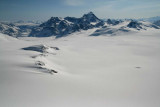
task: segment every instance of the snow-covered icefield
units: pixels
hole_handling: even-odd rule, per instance
[[[0,35],[0,107],[159,107],[160,105],[160,34],[160,30],[151,29],[147,31],[143,31],[138,33],[128,34],[123,34],[115,36],[89,36],[95,29],[92,30],[79,32],[80,33],[75,33],[69,36],[58,39],[54,39],[53,37],[43,38],[24,37],[17,39],[1,34]],[[33,46],[43,45],[47,47],[47,52],[43,53],[35,51],[23,50],[22,48]],[[45,63],[42,68],[36,65],[37,61]],[[48,69],[52,69],[58,72],[52,74],[48,72]],[[56,50],[49,47],[58,47],[60,49]]]

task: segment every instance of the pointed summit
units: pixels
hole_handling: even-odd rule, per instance
[[[61,21],[63,19],[60,17],[51,17],[48,21],[48,22],[53,23],[55,22],[56,23]]]
[[[94,16],[94,13],[92,12],[87,13],[89,14],[93,14]]]
[[[89,12],[88,14],[84,14],[82,18],[87,21],[92,22],[99,22],[101,20],[95,16],[93,12]]]
[[[40,25],[41,26],[47,26],[45,27],[52,26],[56,26],[56,23],[58,23],[63,19],[59,17],[51,17],[48,21]]]

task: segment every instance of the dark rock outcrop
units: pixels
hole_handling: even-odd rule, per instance
[[[142,24],[136,21],[131,21],[127,26],[127,27],[132,28],[134,28],[138,30],[142,29],[141,24],[142,26]]]

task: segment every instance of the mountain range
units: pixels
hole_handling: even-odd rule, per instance
[[[160,16],[157,16],[155,17],[146,18],[138,19],[138,21],[148,21],[153,23],[159,20],[160,20]]]
[[[95,28],[99,29],[95,32],[94,31],[93,35],[91,36],[96,35],[96,36],[102,33],[110,34],[114,34],[117,32],[128,32],[133,31],[146,30],[149,28],[159,29],[160,27],[159,20],[157,21],[152,22],[154,23],[143,21],[145,20],[131,20],[133,19],[127,20],[117,20],[111,19],[103,20],[98,18],[93,12],[90,12],[86,14],[79,18],[71,17],[60,18],[62,17],[52,17],[48,20],[47,21],[40,24],[34,23],[22,23],[22,21],[14,23],[0,23],[0,32],[6,34],[10,36],[18,37],[20,36],[39,37],[45,37],[54,36],[57,38],[61,37],[66,36],[72,33],[81,31],[82,30],[86,30]]]

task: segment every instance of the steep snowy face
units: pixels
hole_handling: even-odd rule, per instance
[[[102,27],[98,29],[92,34],[89,36],[99,36],[103,35],[108,36],[120,35],[134,33],[139,33],[141,31],[146,31],[150,29],[160,29],[160,27],[156,25],[149,22],[139,21],[127,20],[123,21],[119,21],[119,23],[118,24],[114,24],[116,21],[117,20],[113,21],[110,19],[107,20],[107,25]]]
[[[136,21],[132,21],[126,26],[129,28],[133,28],[137,30],[146,30],[150,28],[159,29],[160,29],[160,27],[156,25],[153,23],[141,21],[141,22]]]
[[[82,30],[86,30],[91,29],[97,27],[103,26],[104,24],[104,22],[99,19],[91,12],[87,14],[82,15],[84,16],[80,18],[69,17],[65,17],[64,19],[57,17],[52,17],[46,22],[42,24],[38,27],[35,27],[32,31],[29,36],[42,37],[54,36],[59,37],[65,36],[71,33]]]
[[[65,17],[64,19],[72,23],[78,23],[79,19],[80,18],[70,17]]]
[[[20,33],[20,29],[13,24],[4,23],[0,23],[0,32],[4,34],[6,34],[10,36],[17,37]]]

